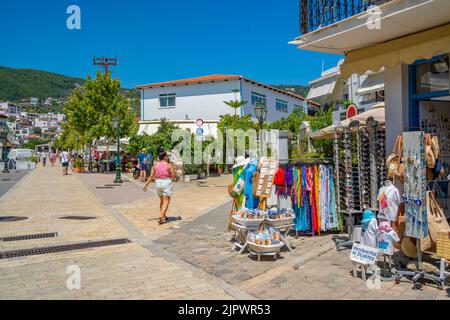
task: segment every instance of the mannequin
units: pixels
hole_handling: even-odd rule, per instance
[[[398,208],[402,201],[402,198],[398,189],[393,183],[392,180],[389,179],[384,182],[384,186],[380,188],[378,195],[379,210],[379,219],[383,221],[396,222],[398,217]]]

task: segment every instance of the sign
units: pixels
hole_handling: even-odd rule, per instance
[[[205,122],[201,119],[197,119],[199,120],[196,120],[196,124],[198,127],[202,127],[204,123]]]
[[[374,265],[376,261],[379,252],[377,248],[374,248],[366,246],[356,243],[354,243],[350,254],[350,260],[357,263],[367,265]]]
[[[353,104],[352,104],[350,105],[349,105],[347,109],[346,114],[347,119],[350,118],[351,118],[357,115],[358,113],[357,107]]]
[[[199,127],[198,129],[197,127],[196,134],[199,135],[203,135],[204,131],[203,129]]]

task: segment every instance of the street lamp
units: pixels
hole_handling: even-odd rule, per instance
[[[260,158],[262,155],[262,131],[263,125],[266,120],[268,110],[264,102],[261,101],[256,103],[254,107],[255,113],[258,120],[259,126],[259,135],[260,153]]]
[[[121,178],[120,159],[119,153],[120,151],[120,119],[118,116],[114,116],[112,121],[113,127],[116,131],[117,137],[117,143],[116,164],[116,177],[114,181],[114,183],[119,183],[117,184],[123,183],[122,179]]]

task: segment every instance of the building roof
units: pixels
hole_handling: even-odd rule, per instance
[[[240,75],[232,75],[216,74],[210,75],[197,77],[170,81],[154,83],[144,85],[140,85],[135,88],[140,89],[145,89],[159,87],[172,86],[183,85],[198,84],[212,82],[220,81],[239,80],[243,79],[245,81],[264,88],[302,100],[308,100],[309,104],[320,106],[315,102],[309,100],[301,95],[276,88],[272,86],[263,84],[253,80],[244,77]]]

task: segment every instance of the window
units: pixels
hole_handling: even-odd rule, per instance
[[[423,93],[428,93],[440,91],[449,91],[449,61],[448,56],[440,60],[419,64],[416,67],[416,88],[415,92],[420,94]]]
[[[288,110],[288,106],[287,102],[282,100],[276,99],[276,110],[282,112],[286,112],[287,114]]]
[[[266,101],[266,96],[258,93],[252,92],[252,99],[251,104],[254,105],[258,102],[263,102],[265,105]]]
[[[160,102],[160,107],[162,108],[175,107],[176,103],[176,94],[174,93],[170,94],[160,94],[159,98]]]

